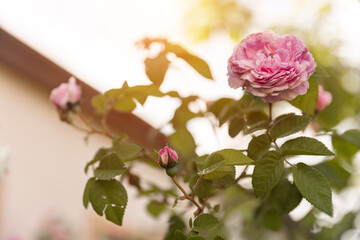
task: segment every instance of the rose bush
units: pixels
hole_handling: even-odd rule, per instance
[[[195,95],[182,97],[177,91],[164,92],[160,90],[171,61],[175,60],[174,56],[186,62],[205,78],[212,78],[209,66],[202,60],[180,46],[161,39],[147,38],[140,42],[144,49],[150,49],[153,43],[163,45],[157,56],[151,55],[144,62],[151,85],[129,86],[125,80],[121,88],[111,89],[92,98],[92,104],[101,119],[102,125],[95,128],[82,115],[81,111],[68,111],[69,118],[82,121],[66,121],[87,134],[102,134],[112,141],[111,145],[99,149],[92,160],[85,165],[85,174],[92,174],[85,187],[83,201],[85,208],[91,206],[97,214],[118,225],[122,225],[128,199],[126,187],[135,187],[139,197],[146,197],[149,201],[146,209],[155,219],[161,214],[169,214],[169,227],[164,240],[181,239],[218,240],[232,238],[226,222],[236,213],[241,215],[241,233],[255,239],[269,239],[269,231],[281,231],[284,239],[327,239],[312,233],[297,236],[298,232],[310,232],[320,210],[331,218],[334,214],[332,198],[334,191],[345,187],[351,175],[344,169],[339,160],[343,158],[349,162],[359,148],[360,131],[355,129],[339,134],[337,130],[321,126],[317,121],[326,110],[318,114],[331,100],[314,78],[308,83],[308,78],[314,71],[316,64],[308,50],[297,36],[277,36],[270,31],[251,35],[238,45],[229,61],[229,82],[232,87],[243,87],[252,94],[244,94],[240,99],[224,98],[209,102]],[[138,145],[124,132],[116,137],[106,125],[106,118],[110,111],[130,112],[140,105],[144,105],[149,97],[177,98],[181,103],[168,123],[174,130],[167,138],[167,142],[155,148]],[[196,150],[197,144],[187,126],[193,118],[207,118],[214,128],[228,127],[229,136],[233,138],[249,135],[251,140],[245,143],[245,149],[227,148],[201,155]],[[172,183],[172,187],[164,189],[152,181],[146,181],[142,174],[137,175],[133,171],[139,161],[165,171]],[[301,115],[290,112],[274,117],[272,111],[278,104],[265,104],[294,98],[300,94],[304,94],[289,103],[301,110]],[[293,220],[290,214],[304,199],[311,203],[314,207],[302,221]],[[323,160],[317,163],[294,160],[299,155],[323,156]],[[179,201],[189,202],[186,209],[194,213],[184,222],[185,211],[174,209]],[[332,140],[334,152],[317,139],[317,135],[328,135]],[[306,129],[310,125],[316,125],[313,137],[294,135]],[[196,101],[202,101],[207,108],[196,112],[188,106]],[[123,186],[125,178],[129,184]]]
[[[316,64],[309,50],[298,36],[288,35],[279,36],[270,31],[266,31],[260,33],[252,34],[247,37],[235,47],[234,51],[228,62],[228,80],[230,87],[237,89],[237,88],[242,87],[252,94],[261,98],[265,102],[271,103],[283,100],[293,100],[296,96],[305,94],[309,86],[308,80],[315,70]]]

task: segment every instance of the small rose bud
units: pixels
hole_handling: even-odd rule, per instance
[[[76,81],[75,77],[70,77],[67,83],[63,83],[61,84],[56,88],[51,91],[50,98],[51,102],[54,103],[59,110],[64,111],[72,109],[75,105],[79,103],[81,96],[81,88],[77,83],[76,85]]]
[[[318,101],[315,109],[316,109],[317,112],[321,111],[330,104],[332,100],[332,96],[330,92],[324,91],[323,87],[320,85],[319,84],[318,91]]]
[[[158,152],[159,156],[158,162],[161,167],[164,168],[168,169],[173,167],[177,165],[178,163],[178,156],[176,152],[171,148],[167,146],[166,146],[163,148]]]

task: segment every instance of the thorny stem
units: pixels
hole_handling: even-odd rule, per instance
[[[100,131],[93,128],[86,120],[81,114],[77,114],[78,117],[84,124],[86,126],[90,129],[89,130],[81,128],[80,127],[73,124],[74,127],[82,131],[84,131],[88,133],[89,135],[94,134],[98,134],[103,135],[111,139],[113,139],[113,138],[109,133],[108,131]]]
[[[184,195],[184,197],[190,201],[197,207],[200,212],[202,212],[203,209],[202,208],[195,200],[194,197],[190,196],[188,196],[188,195],[184,189],[177,181],[174,176],[173,178],[172,176],[172,179],[173,181],[180,190]]]
[[[203,175],[201,175],[197,180],[195,185],[192,190],[191,197],[192,198],[194,198],[194,195],[197,188],[199,184],[202,179]]]

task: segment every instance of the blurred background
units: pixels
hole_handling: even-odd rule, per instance
[[[239,98],[243,92],[230,89],[227,84],[227,61],[235,44],[248,34],[270,29],[280,34],[290,33],[300,35],[309,48],[318,64],[316,72],[317,81],[333,93],[334,101],[319,117],[325,127],[336,127],[341,132],[351,128],[359,128],[360,94],[360,22],[360,1],[356,0],[184,0],[135,0],[131,1],[101,0],[0,0],[0,27],[75,76],[101,92],[121,86],[126,79],[130,85],[149,84],[144,69],[144,60],[147,53],[134,44],[145,37],[163,37],[180,44],[209,63],[215,82],[209,82],[181,61],[176,61],[166,75],[162,91],[177,90],[184,96],[196,94],[209,101],[224,97]],[[82,192],[87,178],[82,169],[99,147],[110,144],[104,138],[94,136],[87,145],[83,141],[83,135],[58,120],[55,109],[48,101],[49,92],[45,91],[28,76],[0,61],[0,239],[9,240],[44,239],[82,239],[86,240],[113,239],[161,239],[167,227],[167,219],[161,216],[156,219],[146,213],[146,201],[136,198],[136,192],[129,188],[129,202],[122,229],[107,222],[82,206]],[[341,231],[335,239],[359,239],[360,220],[359,157],[355,152],[351,157],[352,161],[342,163],[351,175],[350,183],[340,187],[334,201],[341,209],[331,221],[325,217],[318,227],[331,226],[341,221],[346,214],[354,213],[345,231]],[[197,153],[202,154],[217,149],[238,145],[237,140],[226,137],[226,130],[219,128],[220,142],[214,138],[211,124],[203,119],[196,119],[188,126],[198,145]],[[135,114],[167,135],[173,130],[166,125],[179,103],[174,100],[164,102],[157,99],[149,99],[145,106],[136,110]],[[156,175],[160,183],[164,177],[155,170],[141,167],[137,171],[150,179]],[[294,217],[302,218],[308,211],[305,204]],[[138,232],[139,221],[144,228]],[[235,234],[232,239],[243,239]]]

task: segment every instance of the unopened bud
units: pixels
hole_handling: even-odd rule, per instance
[[[332,94],[329,92],[325,91],[321,85],[319,85],[318,90],[318,101],[316,106],[316,110],[317,112],[321,111],[331,103],[332,99]]]
[[[178,156],[176,152],[171,148],[167,146],[163,147],[158,153],[159,154],[159,158],[158,160],[159,164],[162,168],[169,169],[175,167],[178,163]]]

